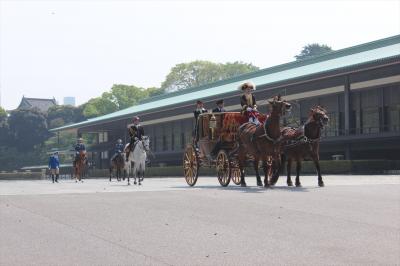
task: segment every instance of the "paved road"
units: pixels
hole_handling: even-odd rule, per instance
[[[69,181],[53,184],[46,181],[0,181],[0,265],[329,265],[361,264],[366,265],[400,265],[400,176],[325,176],[325,188],[318,188],[316,177],[302,177],[303,188],[286,188],[282,178],[274,189],[256,188],[254,178],[248,178],[249,188],[241,188],[233,185],[222,189],[215,178],[200,178],[195,188],[186,187],[183,178],[146,179],[142,187],[130,186],[115,182],[110,183],[104,180],[88,180],[79,184]]]

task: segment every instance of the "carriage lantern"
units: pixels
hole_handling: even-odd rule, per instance
[[[209,127],[211,130],[211,136],[213,140],[215,137],[215,130],[217,126],[217,123],[215,115],[213,114],[210,119],[209,123]]]

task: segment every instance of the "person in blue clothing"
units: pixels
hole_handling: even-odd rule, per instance
[[[74,168],[76,163],[79,158],[80,151],[86,151],[85,145],[83,144],[83,140],[82,138],[78,138],[77,144],[75,146],[75,158],[73,162]]]
[[[48,165],[49,169],[51,172],[52,181],[53,183],[56,182],[58,183],[59,173],[59,165],[58,152],[56,152],[50,156]]]
[[[112,158],[111,159],[112,162],[118,155],[122,154],[123,150],[124,150],[124,146],[121,139],[119,139],[118,138],[117,143],[115,146],[115,152]]]

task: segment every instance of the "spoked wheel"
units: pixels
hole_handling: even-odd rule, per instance
[[[198,176],[199,164],[198,156],[196,155],[195,148],[192,146],[188,146],[185,151],[183,159],[183,167],[185,179],[188,185],[193,186],[196,184]]]
[[[240,185],[241,179],[240,169],[238,168],[232,168],[231,173],[231,178],[233,182],[237,185]]]
[[[229,158],[227,152],[223,150],[222,150],[217,154],[216,167],[218,180],[221,185],[221,186],[225,187],[229,185],[231,177],[231,168]]]

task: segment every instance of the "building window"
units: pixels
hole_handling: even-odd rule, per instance
[[[182,132],[180,136],[180,139],[181,149],[184,149],[185,147],[185,133]]]
[[[108,159],[108,151],[104,151],[102,152],[101,153],[101,159]]]
[[[167,139],[165,135],[164,134],[162,143],[163,149],[163,151],[167,151]]]
[[[100,132],[98,133],[99,143],[109,142],[108,141],[108,132]]]

